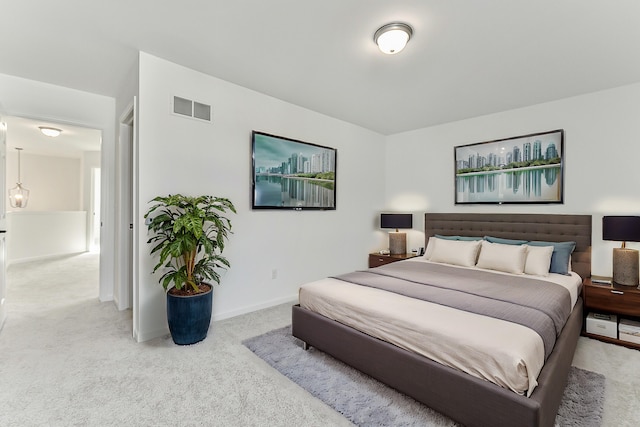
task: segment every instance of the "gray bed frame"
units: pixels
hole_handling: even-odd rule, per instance
[[[466,426],[524,426],[528,427],[553,426],[562,397],[583,321],[583,303],[580,297],[538,378],[538,385],[530,397],[522,396],[496,385],[440,364],[420,355],[402,349],[296,305],[292,314],[292,334],[304,342],[305,347],[310,345],[402,392]],[[591,277],[591,215],[436,213],[426,213],[425,218],[425,241],[435,234],[448,235],[482,236],[489,235],[503,238],[552,241],[576,241],[577,245],[572,257],[572,269],[584,278]]]

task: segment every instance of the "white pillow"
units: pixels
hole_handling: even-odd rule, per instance
[[[541,276],[548,276],[549,274],[551,259],[554,247],[552,246],[533,246],[523,245],[527,247],[527,253],[524,271],[525,274]]]
[[[511,245],[507,244],[493,243],[486,241],[482,241],[482,245],[476,266],[480,268],[501,271],[516,274],[523,274],[526,260],[527,248],[525,245]]]
[[[424,258],[428,260],[430,260],[434,248],[436,243],[437,238],[432,236],[433,237],[429,237],[425,251]]]
[[[443,263],[470,267],[475,265],[477,258],[477,254],[480,247],[481,241],[462,241],[456,240],[434,239],[433,245],[430,238],[429,244],[433,247],[431,251],[430,261]]]

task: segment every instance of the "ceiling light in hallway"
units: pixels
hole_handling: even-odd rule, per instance
[[[49,137],[55,137],[59,136],[62,131],[63,130],[51,127],[43,126],[39,126],[40,131],[45,135]]]

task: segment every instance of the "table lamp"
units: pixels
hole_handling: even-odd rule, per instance
[[[412,229],[412,222],[413,214],[381,214],[380,221],[380,228],[387,228],[396,229],[395,232],[389,232],[389,250],[391,255],[398,255],[406,253],[406,233],[402,232],[399,232],[399,229]]]
[[[622,242],[621,248],[613,248],[613,283],[616,284],[630,286],[638,286],[639,282],[639,251],[634,249],[626,248],[626,241],[640,242],[640,216],[603,216],[603,221],[602,225],[603,233],[603,240],[618,241]]]

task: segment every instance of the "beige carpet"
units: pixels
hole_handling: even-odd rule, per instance
[[[98,286],[97,255],[85,254],[58,259],[11,266],[8,276],[8,318],[0,336],[0,426],[345,426],[351,423],[269,366],[240,343],[244,340],[290,324],[290,305],[286,304],[213,324],[208,338],[195,346],[176,347],[168,337],[138,344],[131,337],[131,312],[118,312],[112,303],[100,303],[97,298]],[[580,337],[574,366],[601,373],[607,377],[604,426],[638,426],[640,420],[640,352]]]

